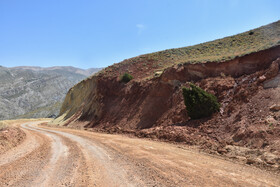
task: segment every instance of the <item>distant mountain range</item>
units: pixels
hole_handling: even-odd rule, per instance
[[[0,120],[7,119],[21,118],[54,117],[58,115],[61,104],[68,90],[78,82],[95,73],[102,69],[102,68],[81,69],[69,66],[59,66],[46,68],[30,66],[24,66],[8,68],[6,67],[0,66]]]

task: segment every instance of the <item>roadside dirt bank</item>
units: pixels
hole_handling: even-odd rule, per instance
[[[234,160],[253,165],[278,172],[280,171],[280,102],[280,74],[279,69],[280,59],[272,60],[263,56],[267,64],[259,69],[258,64],[263,61],[253,62],[259,57],[257,53],[254,57],[247,56],[243,65],[250,67],[247,62],[256,65],[248,74],[232,76],[223,74],[215,76],[197,78],[193,82],[205,90],[215,95],[221,104],[221,111],[209,118],[198,120],[189,120],[183,100],[181,87],[188,86],[188,80],[168,80],[161,77],[139,82],[132,82],[125,85],[114,79],[98,77],[91,82],[89,80],[79,84],[77,90],[73,88],[65,101],[65,108],[61,111],[70,109],[52,122],[57,125],[78,128],[84,128],[99,132],[132,134],[138,137],[144,137],[182,143],[197,147],[208,153],[223,155]],[[188,68],[177,70],[182,72],[182,79]],[[80,95],[80,90],[90,95],[84,97]],[[80,103],[80,110],[69,105],[79,106]],[[170,71],[170,76],[174,74]]]

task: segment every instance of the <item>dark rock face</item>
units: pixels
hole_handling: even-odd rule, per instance
[[[53,67],[49,68],[33,67],[16,67],[12,68],[0,67],[0,120],[6,119],[21,118],[46,117],[57,116],[59,112],[59,109],[68,89],[83,79],[101,69],[92,69],[86,70],[70,67]]]

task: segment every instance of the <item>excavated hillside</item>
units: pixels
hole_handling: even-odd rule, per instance
[[[69,90],[60,111],[60,116],[52,123],[73,127],[83,127],[106,132],[131,133],[141,137],[145,137],[185,143],[198,146],[208,152],[221,154],[233,159],[237,159],[249,164],[280,170],[280,93],[280,76],[279,71],[280,59],[280,21],[262,27],[233,36],[194,46],[176,49],[172,49],[150,54],[135,57],[109,67],[97,74],[82,81]],[[189,81],[216,95],[221,105],[221,111],[209,118],[198,120],[189,120],[182,96],[182,86],[188,86]],[[127,84],[120,82],[120,75],[126,72],[130,73],[135,78]]]

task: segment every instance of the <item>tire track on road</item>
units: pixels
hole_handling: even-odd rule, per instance
[[[88,170],[90,183],[101,186],[141,186],[140,184],[136,185],[131,181],[131,177],[126,171],[126,170],[112,160],[113,156],[101,147],[97,146],[94,142],[72,134],[64,132],[53,130],[33,126],[32,128],[42,132],[54,133],[61,136],[68,138],[75,142],[79,147],[85,157],[88,166]],[[136,176],[133,178],[138,181]]]
[[[27,146],[19,146],[14,151],[19,151],[16,156],[0,166],[0,186],[91,186],[199,186],[238,186],[280,186],[280,180],[279,175],[252,167],[227,161],[223,159],[198,152],[191,149],[183,148],[171,144],[135,138],[129,138],[125,136],[96,133],[79,130],[38,126],[39,122],[34,123],[26,123],[21,126],[28,135],[29,141],[34,140],[36,145],[28,151],[20,149]]]

